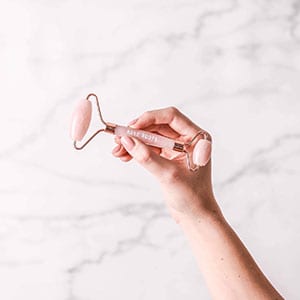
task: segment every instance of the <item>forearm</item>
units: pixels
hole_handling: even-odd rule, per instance
[[[118,150],[116,155],[122,157],[122,160],[127,161],[133,157],[144,167],[158,178],[168,207],[172,216],[182,227],[188,239],[195,254],[198,263],[213,297],[217,299],[236,299],[240,300],[255,299],[282,299],[258,267],[247,250],[224,218],[213,196],[211,176],[211,160],[195,172],[190,172],[186,165],[185,157],[186,153],[178,153],[174,156],[174,152],[168,149],[158,151],[147,146],[137,138],[122,137],[121,141],[126,151]],[[202,129],[173,106],[165,109],[155,110],[146,112],[130,125],[136,129],[147,129],[180,141],[187,141],[189,136],[194,138]],[[187,145],[191,145],[193,139]]]
[[[182,218],[180,224],[190,244],[202,273],[213,298],[218,299],[283,299],[273,287],[264,275],[255,262],[241,241],[227,222],[216,204],[215,208],[203,213],[199,213],[197,217],[189,218]]]

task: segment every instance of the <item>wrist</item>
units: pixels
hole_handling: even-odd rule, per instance
[[[225,221],[225,219],[219,206],[215,200],[215,199],[211,200],[210,200],[208,205],[204,207],[198,208],[200,209],[195,209],[192,213],[188,214],[182,214],[178,213],[176,217],[177,217],[177,223],[182,227],[189,227],[201,224],[204,225],[206,224],[221,223]]]

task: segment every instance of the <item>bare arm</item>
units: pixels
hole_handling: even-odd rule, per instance
[[[211,162],[194,172],[187,170],[184,155],[180,153],[174,156],[172,151],[148,146],[135,138],[122,137],[122,139],[117,137],[115,141],[119,144],[112,152],[115,156],[126,162],[133,158],[158,179],[168,208],[172,217],[181,227],[190,244],[200,269],[205,279],[210,292],[214,299],[241,299],[245,300],[276,299],[283,299],[269,281],[257,265],[246,248],[225,219],[214,197],[211,179]],[[143,114],[136,120],[130,124],[132,127],[155,132],[185,143],[201,129],[177,109],[173,107],[150,111]]]
[[[278,299],[283,299],[264,275],[244,245],[222,215],[217,209],[212,212],[192,218],[182,218],[180,224],[190,244],[199,266],[205,279],[211,294],[214,299]]]

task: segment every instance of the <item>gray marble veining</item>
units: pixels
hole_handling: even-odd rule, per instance
[[[110,153],[114,144],[111,136],[101,136],[83,152],[78,153],[72,147],[68,132],[70,115],[76,101],[91,92],[98,93],[107,121],[125,124],[146,110],[175,105],[198,124],[212,133],[214,139],[213,172],[216,196],[225,214],[266,274],[287,299],[299,299],[300,207],[299,203],[300,129],[300,42],[300,1],[233,0],[143,1],[135,0],[89,1],[14,1],[2,0],[0,12],[0,84],[1,95],[0,124],[1,141],[0,148],[0,298],[8,300],[28,299],[32,300],[153,299],[209,299],[208,293],[182,232],[168,215],[157,182],[135,162],[125,163],[116,160]]]

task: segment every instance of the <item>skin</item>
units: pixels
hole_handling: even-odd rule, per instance
[[[211,161],[204,167],[199,168],[196,172],[192,172],[187,169],[184,153],[176,152],[172,150],[158,148],[146,145],[136,138],[120,137],[115,136],[115,141],[118,145],[113,149],[112,154],[124,162],[134,159],[143,167],[157,178],[163,194],[166,205],[172,217],[181,228],[189,243],[213,299],[283,299],[263,273],[237,235],[226,220],[214,196],[211,175]],[[186,116],[175,107],[169,107],[145,112],[138,118],[127,124],[131,127],[157,133],[182,142],[188,142],[201,128],[195,124]]]

